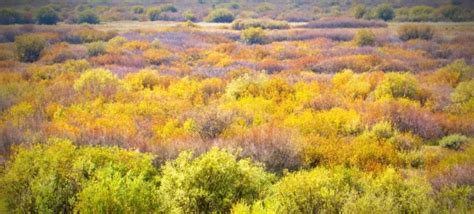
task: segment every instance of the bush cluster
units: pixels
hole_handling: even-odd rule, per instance
[[[216,9],[211,11],[205,19],[206,22],[227,23],[231,23],[234,19],[234,15],[230,10],[221,8],[220,9]]]
[[[267,19],[237,19],[232,22],[232,29],[239,30],[243,30],[249,28],[253,28],[272,29],[287,29],[289,28],[289,24],[285,21],[279,21]]]
[[[400,39],[404,41],[405,41],[413,39],[419,39],[428,40],[432,39],[434,35],[434,31],[432,27],[428,25],[402,25],[398,30],[398,34]]]

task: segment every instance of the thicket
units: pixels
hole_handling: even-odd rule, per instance
[[[46,39],[39,35],[30,34],[32,35],[27,35],[17,36],[15,39],[15,43],[16,53],[20,61],[27,62],[33,62],[39,59],[41,53],[45,47],[46,47],[47,43]]]
[[[206,22],[228,23],[231,23],[234,19],[235,18],[233,12],[227,9],[220,8],[218,9],[212,10],[205,19]]]
[[[448,211],[463,208],[465,212],[473,208],[459,204],[453,204],[449,207],[443,207],[447,200],[469,203],[469,193],[473,191],[467,186],[455,188],[446,187],[433,197],[431,184],[423,178],[405,178],[392,167],[374,175],[366,174],[359,170],[339,166],[332,168],[319,167],[286,174],[279,178],[265,171],[261,165],[246,159],[239,160],[232,154],[216,148],[196,157],[190,152],[182,152],[178,158],[160,166],[153,165],[153,155],[111,147],[74,146],[69,140],[50,139],[43,144],[17,147],[12,158],[0,177],[1,210],[20,212],[115,212],[123,213],[132,212],[231,212],[244,213],[252,213],[258,210],[265,212],[294,212],[299,213],[316,212],[401,212],[405,213],[418,212]]]
[[[280,21],[265,19],[237,19],[232,22],[232,29],[239,30],[243,30],[249,28],[253,28],[272,29],[287,29],[289,28],[289,24],[285,21]]]

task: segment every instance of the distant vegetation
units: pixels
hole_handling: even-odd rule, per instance
[[[242,20],[249,19],[271,19],[290,22],[299,21],[315,21],[322,18],[347,17],[351,16],[357,19],[363,19],[389,21],[411,22],[432,21],[448,21],[457,22],[474,20],[474,13],[469,2],[450,4],[450,0],[442,3],[406,7],[404,3],[390,4],[384,3],[379,4],[370,2],[355,4],[343,4],[337,1],[333,3],[294,1],[287,2],[273,1],[264,3],[211,1],[176,1],[172,3],[153,4],[146,1],[135,2],[131,1],[131,5],[120,4],[116,1],[104,0],[100,1],[91,1],[73,4],[60,4],[35,2],[39,6],[32,8],[23,8],[20,3],[3,2],[7,4],[0,10],[0,23],[4,24],[27,23],[55,24],[59,21],[64,21],[70,23],[88,23],[93,24],[103,21],[132,20],[168,20],[177,21],[188,20],[193,21],[224,22],[228,23],[236,19]],[[89,15],[86,22],[82,17],[87,14],[80,14],[85,11]],[[93,19],[91,14],[98,14]]]

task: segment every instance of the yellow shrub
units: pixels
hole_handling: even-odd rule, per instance
[[[162,64],[167,62],[171,59],[172,55],[171,52],[168,51],[164,49],[148,49],[150,50],[146,50],[143,54],[144,58],[148,60],[150,63],[155,64]]]
[[[209,52],[204,60],[204,62],[208,63],[217,67],[225,67],[231,65],[233,62],[232,58],[228,55],[223,53],[215,52]]]

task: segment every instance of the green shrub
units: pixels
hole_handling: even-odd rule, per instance
[[[267,19],[239,19],[234,21],[233,20],[231,27],[236,30],[241,30],[251,28],[274,29],[286,29],[290,28],[288,22],[284,21],[279,21]]]
[[[100,23],[100,19],[99,18],[93,10],[88,9],[79,13],[77,20],[78,23],[83,23],[96,24]]]
[[[147,15],[150,21],[155,21],[160,19],[161,15],[161,10],[158,8],[152,8],[147,10]]]
[[[137,6],[133,6],[131,10],[134,14],[142,14],[146,11],[145,10],[143,6],[135,5]]]
[[[374,17],[375,18],[381,19],[385,21],[388,21],[393,19],[395,14],[393,7],[389,4],[380,4],[373,8],[372,14]]]
[[[49,6],[45,6],[43,7],[42,7],[36,11],[35,18],[39,24],[53,25],[59,22],[59,17],[56,11],[50,7]]]
[[[439,14],[446,20],[457,22],[464,21],[472,20],[473,18],[472,14],[470,14],[469,10],[465,8],[461,8],[460,6],[450,5],[443,5],[436,10],[435,13]]]
[[[15,40],[16,53],[20,61],[25,62],[33,62],[37,60],[40,56],[41,53],[46,46],[47,42],[42,36],[37,35],[33,34],[28,34],[30,35],[21,35],[16,37]]]
[[[366,29],[362,29],[357,31],[353,39],[353,41],[356,45],[361,46],[371,46],[375,45],[375,37],[374,33],[370,30]]]
[[[405,41],[413,39],[419,39],[428,40],[432,39],[432,38],[434,34],[433,28],[427,25],[404,25],[400,27],[399,26],[398,32],[399,38],[404,41]]]
[[[247,44],[262,44],[266,43],[267,39],[267,37],[263,29],[259,28],[250,28],[243,30],[241,33],[241,41]]]
[[[155,212],[158,206],[157,199],[157,170],[153,167],[151,156],[116,148],[76,147],[68,140],[51,139],[45,144],[17,148],[0,178],[0,208],[5,209],[0,212],[27,213],[72,213],[73,211],[89,213],[103,212],[108,213],[122,212],[127,213],[148,213]]]
[[[193,12],[188,10],[189,11],[185,11],[183,14],[183,15],[185,19],[185,20],[193,22],[197,21],[197,17],[196,16]]]
[[[439,145],[446,148],[457,150],[465,143],[468,141],[468,138],[465,136],[457,134],[453,134],[442,138],[439,142]]]
[[[333,170],[322,168],[316,168],[310,171],[299,171],[288,175],[282,178],[275,186],[275,192],[271,200],[277,201],[279,205],[278,209],[279,213],[339,213],[342,209],[347,200],[356,196],[356,187],[360,185],[360,181],[357,180],[360,175],[358,171],[340,167]]]
[[[412,74],[408,73],[386,73],[381,83],[377,87],[374,92],[375,96],[380,99],[381,98],[402,98],[417,99],[420,93],[419,84],[418,80]]]
[[[234,19],[234,15],[230,10],[222,8],[221,8],[211,11],[209,14],[205,19],[206,22],[229,23],[232,22]]]
[[[366,7],[362,4],[357,4],[351,8],[351,12],[354,18],[355,18],[359,19],[363,17],[367,11]]]
[[[93,69],[88,70],[81,74],[81,76],[75,81],[73,86],[76,91],[84,95],[93,97],[101,95],[108,97],[116,93],[119,88],[121,83],[117,77],[112,73],[108,70],[99,68]]]
[[[451,98],[452,102],[457,103],[464,103],[473,102],[474,98],[474,80],[469,80],[471,81],[464,81],[458,84],[454,91],[451,95]]]
[[[164,5],[160,5],[159,10],[162,12],[172,12],[174,13],[178,11],[176,7],[172,4],[162,4]]]
[[[269,187],[274,179],[274,176],[265,172],[262,166],[253,164],[248,160],[241,160],[237,161],[235,156],[223,151],[214,148],[194,160],[191,153],[184,152],[175,160],[166,164],[163,168],[160,190],[166,212],[187,213],[228,213],[234,203],[239,202],[249,203],[261,197],[263,192]]]
[[[98,42],[93,42],[86,45],[89,57],[90,56],[98,56],[106,53],[106,43],[102,41],[96,41]]]
[[[19,24],[24,22],[23,14],[22,14],[16,10],[8,8],[2,8],[4,9],[0,9],[0,24],[4,25],[15,24]]]

